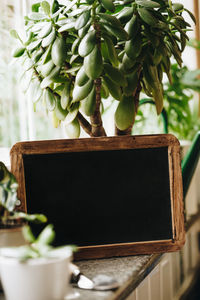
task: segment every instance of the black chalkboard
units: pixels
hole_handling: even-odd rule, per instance
[[[121,149],[117,146],[112,149],[90,149],[78,151],[76,147],[64,152],[60,151],[52,153],[46,152],[35,153],[24,151],[22,155],[24,178],[26,205],[28,213],[43,213],[48,217],[48,221],[54,225],[56,232],[55,244],[60,245],[70,243],[83,247],[106,245],[121,245],[135,243],[167,241],[175,241],[174,231],[173,210],[172,206],[169,155],[169,144],[154,147],[144,147],[139,145],[135,148],[128,146]]]

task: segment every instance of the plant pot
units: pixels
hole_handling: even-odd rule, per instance
[[[66,251],[66,256],[59,258],[40,258],[30,259],[24,262],[20,262],[17,258],[3,257],[0,258],[0,273],[3,287],[5,294],[7,300],[14,300],[18,299],[23,300],[62,300],[67,293],[69,288],[69,281],[70,273],[69,266],[71,259],[71,251]]]
[[[22,232],[23,226],[18,226],[20,227],[4,228],[0,228],[0,248],[7,247],[15,247],[20,246],[25,244],[26,242],[23,236]],[[2,290],[2,286],[1,281],[0,279],[0,291]],[[1,279],[1,275],[0,277]]]
[[[26,243],[22,233],[23,226],[18,226],[20,227],[4,228],[0,229],[0,247],[5,247],[20,246],[25,244]]]

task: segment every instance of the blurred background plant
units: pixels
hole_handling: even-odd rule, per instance
[[[198,69],[191,72],[185,65],[181,68],[178,67],[177,64],[172,64],[171,69],[172,83],[170,84],[167,80],[164,86],[164,107],[166,111],[168,120],[168,132],[173,134],[179,139],[192,140],[195,134],[200,128],[200,118],[198,114],[198,103],[197,98],[195,101],[196,92],[200,92],[200,80],[197,75],[200,75],[200,70]],[[164,133],[162,117],[157,118],[155,108],[152,104],[141,105],[138,117],[136,119],[136,123],[133,129],[133,134],[142,134],[146,131],[147,132],[151,131],[151,133]],[[151,100],[151,98],[143,98],[139,101],[145,101]]]
[[[19,212],[15,211],[16,208],[20,201],[17,196],[18,183],[17,183],[16,179],[12,173],[8,170],[4,163],[0,161],[0,228],[9,228],[15,226],[21,226],[26,222],[44,223],[47,221],[47,217],[42,214],[27,214],[23,212]]]

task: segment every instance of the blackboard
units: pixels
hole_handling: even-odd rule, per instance
[[[43,141],[25,142],[16,144],[11,151],[12,170],[20,181],[19,195],[22,202],[22,208],[30,213],[42,213],[46,214],[50,223],[54,224],[56,235],[55,244],[60,245],[68,243],[79,245],[78,257],[83,258],[171,251],[179,249],[184,244],[184,236],[181,175],[180,164],[179,143],[173,136],[169,135],[98,138],[71,140]],[[19,162],[21,166],[19,175]]]

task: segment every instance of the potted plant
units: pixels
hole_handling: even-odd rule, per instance
[[[26,300],[28,299],[33,300],[57,300],[64,299],[64,297],[68,291],[70,274],[70,262],[72,257],[72,253],[75,249],[75,247],[69,246],[54,248],[50,245],[54,239],[55,233],[51,224],[48,224],[36,239],[29,226],[24,227],[24,236],[29,244],[18,247],[0,248],[0,274],[4,291],[5,293],[6,299],[13,300],[17,299]]]
[[[14,176],[6,167],[3,162],[0,162],[0,247],[13,246],[18,246],[25,243],[22,233],[22,229],[26,221],[35,222],[46,222],[47,218],[41,214],[30,215],[23,212],[19,212],[15,211],[19,200],[17,196],[17,191],[18,185]]]
[[[133,126],[138,109],[139,99],[141,91],[152,98],[155,102],[157,113],[160,114],[163,108],[163,75],[165,72],[171,83],[170,58],[174,58],[180,67],[182,63],[181,55],[188,39],[187,32],[191,26],[183,18],[183,12],[187,12],[195,23],[194,15],[179,3],[174,3],[170,0],[127,0],[123,1],[103,0],[70,1],[66,2],[54,0],[51,6],[46,0],[32,5],[32,12],[25,19],[26,32],[27,36],[24,42],[15,30],[11,30],[11,35],[19,40],[20,46],[14,51],[13,55],[21,60],[24,67],[24,77],[27,88],[31,89],[32,98],[35,106],[41,99],[46,110],[52,115],[54,126],[57,127],[62,122],[69,137],[79,137],[81,127],[92,137],[107,135],[102,120],[103,107],[109,97],[113,98],[117,105],[114,115],[116,129],[114,134],[121,135],[130,134]]]

